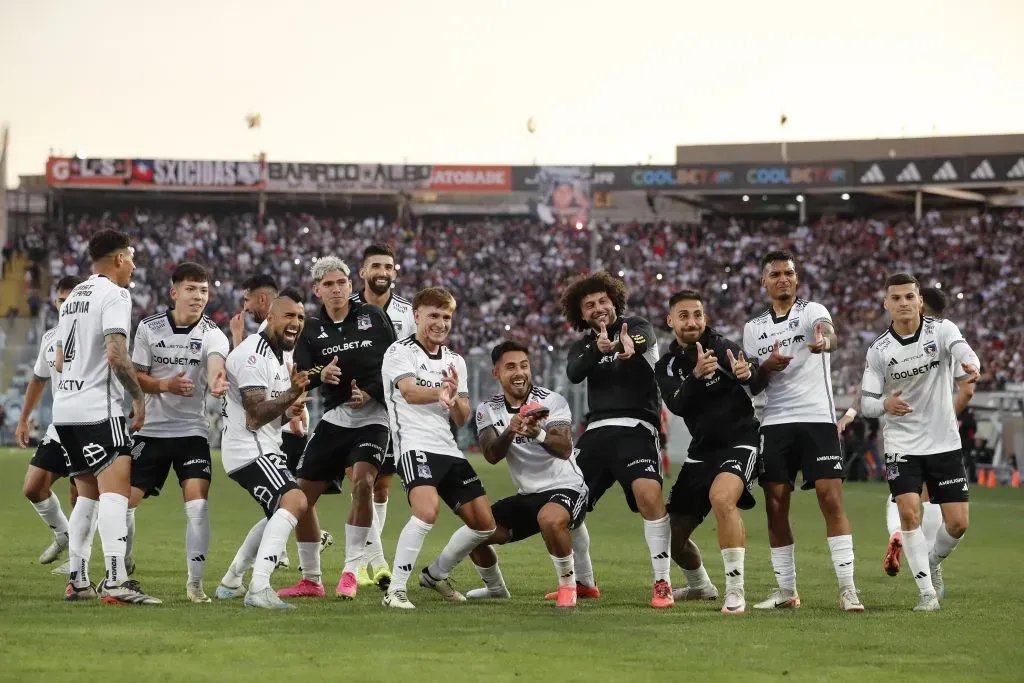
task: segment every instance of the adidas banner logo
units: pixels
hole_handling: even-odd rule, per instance
[[[922,178],[919,171],[914,162],[909,162],[898,175],[896,179],[899,182],[903,183],[920,182]]]
[[[864,184],[876,184],[885,182],[886,178],[879,165],[876,163],[871,166],[860,178],[860,182]]]
[[[1007,174],[1007,178],[1012,179],[1020,179],[1024,178],[1024,157],[1020,157]]]
[[[952,162],[946,160],[932,176],[933,180],[942,182],[946,182],[958,180],[958,176]]]
[[[985,159],[971,172],[970,177],[971,180],[991,180],[995,178],[995,173],[989,161]]]

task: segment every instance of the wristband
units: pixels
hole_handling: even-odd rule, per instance
[[[547,433],[545,429],[541,428],[539,432],[533,439],[538,443],[544,443],[547,437]]]
[[[823,341],[824,341],[824,350],[829,352],[830,348],[830,339],[826,336]]]
[[[852,419],[856,417],[858,413],[855,409],[851,408],[849,408],[844,415],[844,417],[848,417]]]

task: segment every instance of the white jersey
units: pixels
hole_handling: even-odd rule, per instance
[[[63,355],[63,371],[54,388],[53,422],[58,425],[96,424],[124,416],[124,389],[109,365],[106,352],[106,335],[119,334],[129,338],[132,306],[129,292],[104,276],[94,275],[74,288],[61,308],[58,326],[57,341]]]
[[[294,351],[283,351],[282,356],[286,367],[294,364]],[[282,425],[282,432],[292,434],[297,434],[291,426],[290,420]],[[267,320],[264,320],[258,328],[258,333],[264,333],[268,325]]]
[[[392,291],[388,301],[384,306],[383,309],[390,319],[398,340],[402,340],[417,333],[412,303],[408,300],[396,294]],[[367,303],[362,290],[351,296],[349,300]]]
[[[212,320],[204,315],[195,324],[178,328],[174,323],[171,312],[167,311],[144,318],[137,327],[132,358],[135,367],[159,380],[170,379],[185,371],[185,378],[193,382],[195,388],[192,396],[180,396],[168,392],[146,395],[146,421],[139,435],[155,437],[179,437],[198,436],[208,439],[208,424],[206,416],[206,402],[208,359],[212,356],[220,356],[226,359],[230,349],[228,339]]]
[[[584,478],[573,458],[564,460],[553,455],[540,443],[522,436],[516,436],[509,448],[506,459],[511,477],[520,494],[528,494],[557,489],[570,489],[580,492],[587,490]],[[487,428],[494,428],[500,435],[507,430],[510,419],[518,412],[518,408],[511,408],[503,392],[480,404],[476,410],[476,426],[478,433]],[[557,393],[540,387],[533,387],[526,401],[535,402],[549,409],[550,413],[544,424],[545,429],[571,425],[571,412],[566,399]]]
[[[280,454],[282,441],[281,418],[274,419],[255,431],[248,429],[242,396],[249,391],[264,391],[267,400],[275,399],[291,389],[291,380],[283,357],[277,353],[263,334],[255,334],[249,336],[229,354],[226,365],[229,387],[224,402],[223,413],[224,432],[221,445],[223,466],[228,474],[243,468],[264,454]]]
[[[60,374],[56,369],[56,349],[57,327],[48,330],[43,334],[33,370],[34,374],[38,379],[50,382],[51,396],[60,378]],[[45,435],[45,440],[60,442],[56,430],[52,423],[48,425]]]
[[[965,341],[956,325],[947,320],[924,317],[916,333],[907,339],[901,338],[891,327],[869,346],[861,388],[863,413],[867,417],[882,417],[884,447],[887,454],[926,455],[959,450],[961,443],[950,385],[956,377],[964,377],[960,363],[968,363],[980,369],[978,357]],[[901,417],[883,413],[883,402],[893,391],[902,390],[901,397],[913,411]]]
[[[784,317],[776,317],[772,308],[746,323],[743,335],[743,348],[747,357],[756,357],[762,364],[772,354],[775,341],[779,341],[780,353],[793,358],[785,370],[772,373],[765,391],[765,403],[761,425],[766,426],[789,423],[835,423],[836,419],[831,385],[829,353],[813,354],[806,345],[813,341],[815,325],[820,322],[832,323],[828,310],[819,303],[798,299]]]
[[[445,346],[440,347],[437,353],[429,354],[412,335],[388,347],[382,366],[382,377],[392,436],[396,456],[411,451],[421,451],[461,458],[465,458],[453,436],[449,424],[449,413],[437,402],[415,405],[408,403],[397,386],[398,382],[407,377],[413,377],[418,386],[437,388],[442,386],[442,371],[454,367],[459,377],[458,393],[460,397],[468,397],[467,373],[466,364],[462,357]]]

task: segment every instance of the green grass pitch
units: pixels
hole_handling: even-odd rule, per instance
[[[1024,654],[1024,591],[1020,573],[1024,556],[1024,493],[1008,489],[972,491],[972,527],[945,569],[947,596],[939,614],[913,614],[917,591],[906,572],[892,580],[880,568],[886,540],[883,484],[848,484],[845,499],[854,530],[857,582],[867,613],[842,614],[820,515],[812,494],[796,492],[793,507],[801,610],[758,614],[748,608],[774,587],[761,502],[745,516],[749,537],[746,563],[747,615],[722,616],[713,603],[683,603],[666,612],[649,609],[650,570],[639,517],[629,514],[617,488],[609,492],[589,518],[595,571],[604,597],[564,614],[540,598],[556,584],[553,569],[539,537],[500,550],[503,571],[514,598],[511,602],[451,605],[413,584],[409,595],[418,608],[409,614],[383,610],[378,591],[363,589],[355,602],[297,600],[300,609],[282,614],[243,609],[240,601],[192,606],[184,597],[183,514],[180,497],[172,479],[161,497],[144,502],[137,515],[136,578],[165,604],[151,608],[62,603],[64,580],[37,564],[37,555],[51,539],[19,489],[30,451],[0,450],[0,510],[3,522],[4,560],[0,565],[0,681],[223,681],[227,680],[462,681],[632,681],[720,680],[725,681],[1021,680]],[[211,502],[212,539],[205,587],[210,595],[244,535],[260,512],[243,490],[225,476],[217,462]],[[337,538],[322,560],[331,595],[342,564],[348,495],[323,498],[319,507],[321,521]],[[409,510],[396,480],[384,534],[389,560]],[[713,581],[723,586],[713,518],[695,533]],[[456,526],[455,517],[444,509],[420,556],[420,566],[434,558]],[[493,500],[513,492],[506,470],[473,458]],[[472,565],[464,562],[452,576],[462,589],[480,585]],[[273,582],[280,589],[299,578],[293,568],[276,572]],[[102,553],[97,540],[91,564],[94,579],[102,575]],[[67,483],[56,486],[67,513]],[[289,553],[294,567],[298,560],[292,540]],[[683,584],[682,574],[674,568],[674,583]]]

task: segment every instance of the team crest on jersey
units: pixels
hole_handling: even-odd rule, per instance
[[[791,330],[794,330],[798,328],[800,323],[799,319],[789,320],[788,328]]]
[[[251,366],[255,366],[257,361],[257,356],[255,355],[250,355],[247,360],[247,364]]]
[[[924,352],[930,357],[934,357],[937,353],[937,344],[933,341],[924,346]]]
[[[360,315],[357,319],[357,328],[361,331],[367,330],[371,328],[372,323],[369,315]]]
[[[202,346],[201,340],[193,340],[195,339],[189,341],[189,351],[194,354],[200,353]]]
[[[126,301],[130,299],[130,295],[129,295],[128,291],[122,288],[119,292],[120,295],[122,299],[126,300]]]

